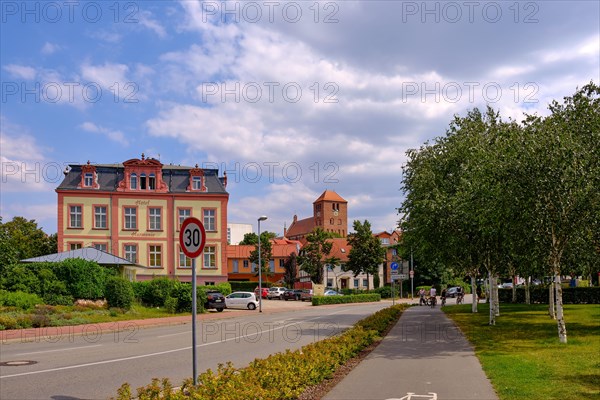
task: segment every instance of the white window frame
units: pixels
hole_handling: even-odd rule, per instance
[[[217,253],[216,246],[211,245],[209,246],[205,246],[203,253],[203,267],[207,269],[215,269],[217,268],[216,263],[216,255]]]
[[[216,231],[216,209],[204,209],[203,212],[203,223],[206,231],[210,231],[212,232]]]
[[[124,229],[133,230],[137,229],[137,208],[135,207],[124,207]],[[132,209],[134,211],[132,212],[131,212]],[[130,210],[130,211],[129,213],[128,210]]]
[[[92,187],[93,185],[93,173],[92,173],[89,172],[84,174],[84,186],[87,187]]]
[[[162,229],[161,216],[162,215],[161,208],[150,208],[148,209],[149,221],[149,230],[160,230]]]
[[[179,268],[191,268],[192,266],[192,259],[186,256],[184,252],[180,249],[179,252]]]
[[[183,209],[179,209],[178,212],[178,221],[179,225],[178,225],[180,228],[186,218],[191,217],[191,209],[187,208]]]
[[[133,244],[127,244],[125,245],[124,246],[124,258],[133,263],[137,263],[137,245]]]
[[[100,205],[98,206],[94,206],[94,217],[95,223],[94,221],[95,226],[93,226],[97,229],[107,229],[108,214],[107,213],[108,208],[109,207]],[[104,209],[104,212],[98,212],[98,209]],[[99,224],[99,222],[102,222],[103,220],[104,224]],[[100,217],[104,217],[103,219]]]
[[[130,189],[133,190],[137,190],[138,188],[138,183],[137,174],[133,173],[130,176]]]
[[[149,261],[149,267],[154,268],[158,268],[162,267],[162,246],[160,245],[149,245],[148,247]]]
[[[69,220],[69,227],[72,228],[82,228],[82,216],[83,210],[81,205],[70,205],[69,208],[70,217]]]

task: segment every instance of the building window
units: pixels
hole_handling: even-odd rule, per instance
[[[231,244],[231,229],[229,226],[227,229],[227,243],[230,244]]]
[[[338,219],[338,225],[341,225],[342,224],[342,220],[340,219]]]
[[[156,178],[154,174],[150,174],[148,178],[148,189],[151,190],[155,190],[156,188]]]
[[[393,248],[391,250],[392,256],[397,256],[397,249]]]
[[[146,176],[145,174],[141,174],[140,177],[140,189],[142,190],[146,190]]]
[[[192,189],[195,190],[201,190],[202,188],[202,178],[198,176],[194,176],[193,178],[192,176]]]
[[[354,287],[357,288],[359,287],[359,279],[354,279]]]
[[[204,284],[205,282],[205,286],[214,286],[215,284],[215,282],[213,281],[205,281]]]
[[[84,186],[87,187],[92,187],[93,185],[93,174],[91,173],[85,173],[84,178]]]
[[[82,206],[78,205],[74,206],[70,206],[69,219],[69,227],[72,228],[82,228]]]
[[[133,207],[125,207],[124,212],[124,220],[125,224],[124,228],[127,229],[132,230],[137,229],[137,208]]]
[[[82,247],[82,243],[70,243],[69,246],[69,250],[74,250],[81,249]]]
[[[368,285],[368,279],[364,278],[363,281],[363,287],[367,287]]]
[[[178,212],[178,216],[179,228],[181,227],[185,219],[191,217],[191,209],[179,209]]]
[[[124,251],[125,259],[132,263],[137,263],[137,245],[131,244],[124,246]]]
[[[133,190],[137,190],[138,184],[137,176],[134,172],[130,177],[130,189]]]
[[[382,238],[380,239],[381,243],[382,244],[386,245],[389,244],[389,238]]]
[[[333,280],[332,278],[328,278],[327,281],[327,287],[333,287]]]
[[[160,245],[149,245],[149,267],[161,267],[162,265],[162,254],[161,250],[162,250]]]
[[[251,272],[253,273],[257,272],[257,264],[255,263],[251,263]]]
[[[334,225],[334,218],[331,218],[330,221],[330,225]]]
[[[216,231],[215,224],[215,220],[216,210],[212,209],[205,209],[203,211],[204,223],[203,221],[204,225],[206,231]]]
[[[107,229],[107,207],[105,206],[95,206],[94,209],[94,228],[99,229]]]
[[[275,265],[274,260],[269,260],[269,269],[271,273],[274,273],[275,271]]]
[[[204,268],[216,268],[216,247],[214,246],[206,246],[203,253],[203,264]]]
[[[285,261],[284,259],[280,259],[279,262],[279,266],[280,268],[284,268]]]
[[[161,230],[161,209],[159,208],[149,208],[149,230]]]
[[[179,252],[179,267],[182,268],[191,268],[192,266],[192,259],[186,256],[184,252],[181,249]]]
[[[239,273],[239,261],[237,260],[233,260],[232,263],[232,272],[235,273]]]
[[[244,269],[248,269],[249,267],[249,260],[243,260],[243,267]]]
[[[106,243],[94,243],[94,248],[101,251],[108,252],[108,247]]]

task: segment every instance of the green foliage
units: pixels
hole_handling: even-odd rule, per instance
[[[10,291],[21,291],[23,292],[40,294],[40,282],[34,270],[26,264],[14,264],[5,267],[1,279],[1,288]]]
[[[129,384],[123,384],[117,393],[119,400],[130,400],[135,397],[141,400],[149,399],[182,400],[188,399],[237,400],[257,399],[268,400],[297,399],[308,386],[314,385],[332,376],[336,369],[372,343],[398,319],[405,306],[396,306],[382,310],[359,322],[352,328],[337,336],[307,345],[299,350],[274,354],[264,359],[255,359],[245,368],[237,369],[230,363],[219,365],[216,372],[209,370],[199,375],[198,386],[194,387],[189,378],[176,391],[168,379],[153,379],[149,385],[138,388],[134,397]]]
[[[284,261],[284,273],[283,280],[286,287],[290,288],[294,288],[294,283],[298,280],[297,275],[298,277],[298,261],[296,253],[292,252]]]
[[[600,287],[567,287],[562,289],[564,304],[600,304]],[[530,302],[533,304],[537,303],[548,304],[549,300],[549,294],[548,287],[542,286],[534,286],[530,288]],[[512,303],[512,289],[498,289],[499,297],[499,301],[502,303]],[[516,303],[525,303],[525,288],[519,287],[516,290]]]
[[[36,220],[28,220],[22,217],[16,216],[10,221],[3,224],[0,218],[0,266],[18,262],[20,260],[50,254],[57,252],[57,235],[47,235],[37,224]]]
[[[134,300],[134,292],[131,283],[127,280],[123,278],[114,276],[107,279],[105,290],[105,296],[109,307],[116,307],[128,310],[130,309]]]
[[[237,291],[248,291],[253,292],[255,288],[256,288],[258,284],[257,282],[247,281],[229,281],[228,283],[230,284],[232,292]]]
[[[0,290],[0,306],[10,307],[14,307],[19,308],[23,310],[28,310],[34,308],[36,305],[43,304],[43,300],[39,296],[35,294],[19,291],[11,292],[3,290]]]
[[[141,292],[142,296],[141,299],[144,304],[151,307],[160,307],[164,306],[166,299],[170,296],[178,281],[164,277],[162,277],[153,279],[144,285],[146,287]]]
[[[192,285],[189,283],[177,282],[170,293],[169,297],[166,299],[176,299],[175,307],[174,311],[172,311],[168,308],[173,306],[165,301],[165,306],[170,312],[191,312],[192,310]],[[171,304],[174,301],[171,300]]]
[[[263,277],[267,277],[272,275],[272,273],[268,267],[269,262],[272,257],[272,244],[271,240],[272,238],[269,232],[262,232],[261,234],[260,247],[261,245],[260,252],[261,272]],[[253,234],[256,236],[256,240],[253,244],[256,248],[250,252],[249,259],[251,263],[258,265],[259,264],[258,260],[259,256],[258,247],[258,239],[256,234]]]
[[[381,295],[377,293],[372,293],[370,294],[361,294],[338,296],[312,296],[312,305],[315,306],[329,304],[344,304],[349,303],[372,302],[381,301]]]
[[[165,302],[164,306],[167,311],[173,314],[177,312],[178,306],[178,298],[168,296]]]
[[[348,256],[348,262],[343,267],[343,271],[352,271],[355,277],[361,274],[376,275],[380,264],[385,261],[385,248],[382,247],[378,238],[373,235],[370,222],[366,220],[362,223],[356,219],[353,224],[354,232],[348,236],[348,244],[352,247]]]
[[[258,243],[258,235],[254,232],[250,233],[244,234],[243,240],[238,244],[240,245],[252,245],[256,246]],[[273,232],[265,231],[261,233],[261,237],[265,240],[269,240],[273,239],[277,237],[277,234]],[[261,248],[263,244],[263,242],[262,241],[261,244]]]
[[[69,259],[56,263],[52,263],[52,268],[54,273],[58,279],[65,283],[68,293],[77,299],[85,299],[94,300],[104,298],[104,289],[106,282],[106,278],[111,274],[107,269],[100,266],[95,262],[77,258],[78,259]]]
[[[312,282],[319,284],[323,284],[323,278],[324,260],[331,251],[333,245],[331,241],[327,241],[331,236],[329,233],[318,227],[306,237],[307,242],[302,249],[297,261],[301,270],[309,274]]]

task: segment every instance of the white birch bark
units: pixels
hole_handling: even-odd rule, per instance
[[[488,271],[488,286],[489,294],[488,298],[489,308],[489,325],[495,325],[495,309],[494,311],[495,302],[493,299],[494,290],[493,289],[493,279],[492,275],[490,271]]]
[[[531,304],[530,293],[530,288],[531,278],[529,275],[526,279],[525,286],[525,303],[529,305]]]
[[[478,304],[476,288],[476,278],[475,276],[471,276],[471,282],[472,302],[472,313],[477,313],[478,311]]]
[[[494,284],[493,288],[494,292],[494,298],[495,304],[494,309],[495,315],[496,317],[500,316],[500,310],[498,284],[498,278],[496,274],[494,277]]]
[[[512,276],[513,285],[512,286],[512,303],[516,303],[517,301],[516,289],[516,285],[515,283],[516,281],[515,276]]]
[[[555,286],[552,282],[549,286],[549,314],[550,318],[555,319],[556,319],[555,310],[555,298],[554,294],[555,290]]]
[[[556,299],[556,316],[558,329],[559,339],[560,343],[567,343],[567,334],[565,322],[564,318],[562,298],[562,289],[560,277],[559,275],[555,275]]]

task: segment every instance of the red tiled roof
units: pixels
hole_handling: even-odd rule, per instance
[[[336,257],[340,259],[344,263],[348,262],[348,257],[351,247],[348,243],[346,238],[334,238],[326,240],[333,243],[331,253],[326,257],[328,258],[332,257]]]
[[[314,217],[311,217],[300,220],[293,221],[286,233],[286,237],[291,237],[305,235],[313,231],[315,224]]]
[[[271,241],[272,243],[272,257],[283,258],[288,256],[292,253],[297,253],[298,247],[302,248],[302,244],[299,241],[283,239],[275,239]],[[255,249],[255,245],[227,245],[227,255],[228,259],[249,259],[251,252]]]
[[[331,201],[342,202],[347,203],[347,201],[334,191],[329,190],[325,190],[321,195],[320,197],[316,199],[313,203],[324,200],[325,201]]]

